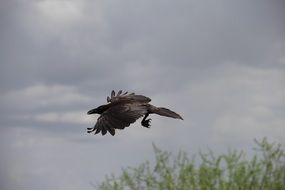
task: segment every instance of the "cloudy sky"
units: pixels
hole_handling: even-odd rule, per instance
[[[260,139],[265,136],[271,141],[285,145],[285,21],[285,3],[281,1],[252,0],[230,1],[226,0],[210,1],[191,0],[187,1],[150,0],[138,1],[127,0],[117,1],[83,0],[0,0],[0,155],[0,182],[1,190],[21,189],[25,190],[48,189],[68,190],[83,189],[90,190],[95,188],[91,185],[100,182],[106,174],[119,173],[122,167],[135,166],[146,160],[153,160],[152,142],[164,150],[176,152],[181,149],[192,155],[208,147],[218,152],[224,152],[231,148],[242,149],[252,151],[253,138]],[[98,116],[87,116],[85,112],[106,102],[106,97],[113,90],[121,89],[150,97],[154,105],[169,107],[184,116],[184,121],[154,116],[151,129],[142,128],[139,121],[123,131],[118,131],[116,136],[95,136],[86,133],[86,128],[94,125]]]

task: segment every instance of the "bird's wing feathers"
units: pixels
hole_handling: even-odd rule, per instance
[[[115,129],[123,129],[133,123],[139,118],[146,114],[147,113],[147,109],[146,104],[119,104],[108,109],[108,110],[101,114],[101,115],[98,119],[96,124],[95,125],[96,130],[95,133],[96,134],[100,132],[104,135],[108,132],[113,135],[115,134]]]
[[[107,102],[112,102],[110,103],[121,101],[134,101],[147,103],[151,101],[151,99],[145,96],[141,95],[137,95],[133,93],[128,94],[128,92],[126,92],[122,94],[122,90],[120,90],[117,94],[117,96],[114,90],[111,93],[111,97],[108,96],[107,98]]]

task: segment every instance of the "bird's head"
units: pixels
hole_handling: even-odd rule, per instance
[[[106,112],[107,107],[106,109],[106,105],[101,105],[103,106],[100,106],[96,108],[92,109],[87,112],[88,116],[90,114],[97,114],[95,113],[99,114],[102,114],[105,110]]]

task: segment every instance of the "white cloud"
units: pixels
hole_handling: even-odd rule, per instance
[[[71,22],[78,21],[78,19],[82,18],[83,14],[82,9],[82,5],[81,1],[75,0],[59,0],[61,1],[55,0],[45,0],[41,1],[38,1],[36,5],[37,5],[38,10],[48,19],[53,22],[55,22],[61,24],[67,24]]]
[[[283,87],[285,77],[284,70],[251,67],[245,66],[243,67],[234,65],[224,71],[225,73],[220,76],[224,81],[217,80],[214,86],[218,85],[219,88],[216,89],[216,102],[223,103],[220,108],[216,107],[215,119],[213,121],[213,140],[216,142],[224,142],[231,141],[237,144],[244,143],[250,143],[253,138],[261,138],[265,136],[272,137],[280,142],[285,144],[281,134],[285,134],[285,129],[283,126],[285,122],[282,116],[285,112],[280,108],[285,106],[285,90]],[[227,85],[227,88],[226,88],[222,85]],[[210,83],[207,85],[214,85]]]
[[[22,109],[27,110],[31,109],[42,108],[50,106],[63,106],[80,104],[88,102],[92,100],[91,98],[85,95],[79,93],[74,87],[61,85],[48,85],[40,84],[38,85],[34,85],[26,87],[22,89],[10,91],[1,95],[1,99],[6,106],[17,105],[17,109]]]
[[[65,136],[47,133],[35,128],[11,128],[13,129],[1,130],[1,136],[2,140],[5,136],[13,136],[13,142],[4,147],[0,145],[1,150],[5,150],[5,155],[1,155],[1,164],[8,165],[10,168],[0,167],[6,171],[6,178],[9,182],[13,180],[13,183],[6,183],[8,189],[20,188],[25,189],[50,189],[51,184],[57,189],[65,189],[66,186],[70,189],[77,189],[80,187],[86,187],[83,189],[92,189],[89,183],[91,179],[86,177],[96,174],[93,167],[90,167],[94,160],[98,161],[95,152],[92,156],[88,153],[92,153],[93,146],[88,145],[84,143],[77,143],[73,141]],[[91,165],[89,166],[85,163],[90,163]],[[35,180],[40,183],[34,183]]]
[[[51,112],[40,114],[36,114],[32,116],[32,119],[36,120],[34,121],[44,122],[62,124],[60,123],[71,124],[86,124],[93,125],[94,119],[91,118],[86,115],[86,110],[81,110],[83,111],[65,112]]]

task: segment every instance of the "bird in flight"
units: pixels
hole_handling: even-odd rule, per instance
[[[138,119],[143,116],[144,116],[140,124],[144,127],[149,128],[151,119],[146,118],[151,114],[157,114],[163,116],[179,119],[183,120],[183,118],[178,114],[166,108],[161,107],[157,107],[150,104],[151,99],[145,96],[141,95],[137,95],[134,93],[127,93],[129,92],[122,93],[122,89],[116,94],[114,90],[111,93],[111,97],[107,97],[107,104],[102,105],[94,109],[89,110],[86,114],[100,114],[94,127],[87,128],[87,132],[97,134],[101,132],[102,135],[105,135],[108,131],[113,137],[115,134],[115,129],[123,129],[133,123]]]

